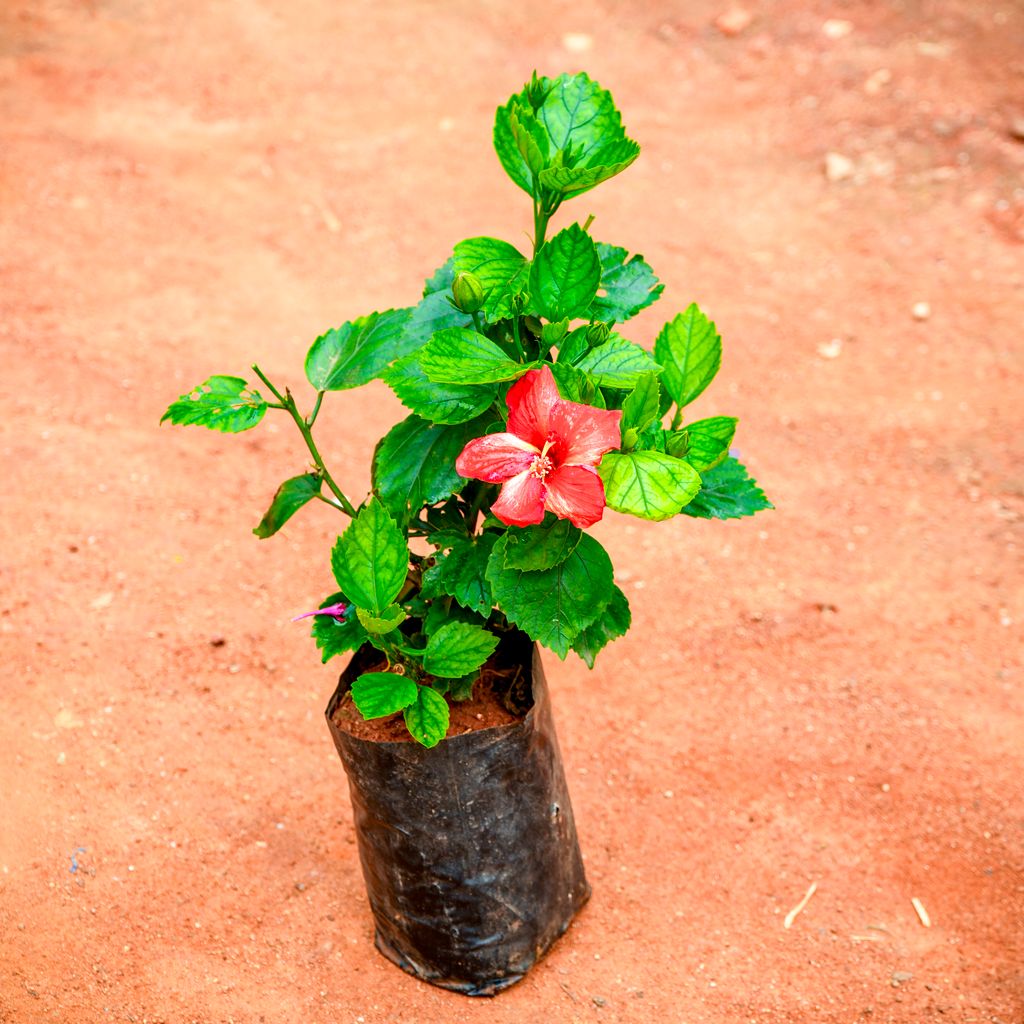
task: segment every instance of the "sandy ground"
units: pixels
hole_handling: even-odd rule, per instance
[[[0,5],[0,497],[0,647],[4,669],[0,748],[0,1018],[5,1024],[125,1022],[222,1024],[647,1021],[721,1024],[1024,1021],[1024,704],[1021,697],[1022,325],[1024,124],[1024,8],[1010,1],[752,3],[726,34],[713,25],[728,3],[390,2],[299,0],[9,2]],[[577,661],[547,664],[594,898],[566,937],[525,982],[493,1001],[472,1001],[416,983],[374,953],[343,778],[322,714],[336,676],[290,619],[332,589],[326,551],[340,525],[326,507],[309,508],[272,542],[250,535],[279,481],[304,467],[284,422],[236,438],[156,425],[168,402],[211,372],[244,374],[252,359],[297,389],[306,346],[326,327],[376,308],[407,304],[458,239],[480,233],[523,239],[530,211],[489,150],[493,111],[536,67],[549,73],[584,67],[613,91],[644,153],[629,173],[566,208],[562,220],[594,214],[597,237],[644,253],[668,287],[664,299],[635,322],[631,337],[649,344],[661,323],[694,298],[716,319],[727,344],[723,373],[696,411],[740,415],[738,448],[779,509],[746,522],[649,525],[610,514],[598,529],[634,607],[634,628],[588,671]],[[389,392],[379,385],[337,396],[325,413],[327,457],[353,493],[364,490],[369,450],[399,413]],[[818,890],[789,930],[782,922],[814,881]]]

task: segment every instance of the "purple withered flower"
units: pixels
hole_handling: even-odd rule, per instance
[[[304,618],[319,615],[328,615],[333,617],[340,621],[344,622],[349,605],[339,601],[338,603],[319,609],[301,614],[293,618],[291,621],[298,621]]]

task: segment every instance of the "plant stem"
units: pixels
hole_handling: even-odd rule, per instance
[[[546,214],[540,201],[534,198],[534,258],[544,243],[546,230],[550,215]]]
[[[479,488],[470,509],[467,521],[469,528],[469,532],[472,536],[476,528],[476,521],[482,506],[488,495],[491,489],[488,485],[482,484]]]
[[[677,406],[676,411],[671,422],[670,429],[674,431],[680,428],[683,418],[683,409]]]
[[[314,407],[310,414],[306,418],[306,424],[311,429],[315,422],[320,409],[325,391],[321,390],[317,392],[317,396]]]
[[[350,517],[355,518],[358,512],[340,489],[327,469],[315,443],[309,426],[297,410],[294,400],[289,393],[287,408],[300,432],[312,457],[326,484],[338,500],[341,508]]]
[[[275,386],[256,364],[253,364],[252,369],[278,400],[281,404],[281,408],[287,408],[287,404],[285,399]]]
[[[525,352],[522,345],[520,334],[520,318],[518,314],[514,312],[512,319],[513,333],[513,337],[518,357],[521,362],[526,362]]]
[[[294,398],[288,390],[283,395],[256,364],[251,368],[281,403],[283,408],[290,414],[300,432],[312,458],[323,480],[338,500],[338,508],[354,519],[357,513],[355,508],[338,486],[327,469],[312,436],[311,427],[319,410],[323,392],[319,392],[316,404],[308,419],[302,417],[297,408]]]

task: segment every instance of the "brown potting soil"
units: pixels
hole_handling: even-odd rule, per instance
[[[474,685],[471,698],[467,700],[449,700],[449,720],[448,737],[488,728],[511,724],[522,719],[523,714],[515,711],[509,699],[509,690],[524,671],[524,666],[509,667],[487,665],[481,670],[480,677]],[[339,703],[332,717],[338,727],[359,738],[378,742],[413,741],[401,713],[380,719],[363,720],[348,693]],[[378,665],[367,667],[365,671],[385,671],[388,665],[385,661]]]
[[[5,1024],[650,1024],[1020,1024],[1024,1019],[1024,733],[1021,554],[1024,537],[1024,195],[1024,9],[1008,0],[491,2],[8,0],[0,5],[0,645],[0,1020]],[[266,542],[251,535],[280,483],[307,468],[301,441],[278,411],[240,437],[157,423],[167,404],[214,373],[247,376],[253,361],[312,407],[301,361],[323,330],[374,310],[409,304],[462,237],[493,235],[530,249],[531,199],[506,180],[489,142],[494,111],[533,70],[587,70],[613,92],[642,155],[625,173],[561,207],[552,229],[595,215],[594,236],[645,256],[667,288],[660,302],[617,330],[649,347],[663,324],[695,299],[724,335],[723,369],[691,414],[740,416],[736,448],[778,509],[744,521],[646,523],[609,512],[595,528],[633,610],[633,629],[599,656],[595,670],[545,654],[552,704],[593,899],[530,977],[493,1001],[475,1002],[416,982],[375,953],[345,780],[322,713],[342,665],[321,663],[304,623],[289,622],[335,590],[327,553],[348,520],[315,501]],[[333,475],[357,503],[367,494],[372,447],[407,411],[377,383],[326,396],[316,432]]]

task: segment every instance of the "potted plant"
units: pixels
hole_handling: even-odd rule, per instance
[[[291,418],[305,444],[312,466],[282,483],[254,533],[271,537],[302,507],[318,499],[349,520],[329,555],[337,587],[308,618],[323,661],[352,654],[326,715],[350,781],[361,859],[382,953],[420,978],[470,994],[492,994],[519,979],[565,929],[588,895],[537,647],[564,658],[572,651],[592,667],[599,652],[629,629],[630,610],[606,552],[588,531],[606,509],[659,522],[680,514],[711,520],[746,516],[772,506],[730,451],[737,420],[726,415],[687,421],[686,408],[711,384],[721,361],[721,341],[714,325],[694,303],[663,325],[650,352],[616,329],[660,297],[663,287],[642,257],[591,238],[589,221],[548,230],[560,206],[626,169],[638,155],[609,93],[583,73],[533,78],[496,113],[493,143],[505,171],[533,201],[533,251],[485,235],[464,240],[428,280],[417,305],[359,316],[315,339],[304,367],[312,392],[306,413],[256,365],[257,387],[236,376],[213,376],[171,405],[163,419],[230,432],[253,429],[270,409]],[[382,379],[410,412],[379,441],[372,460],[372,492],[357,504],[333,476],[313,432],[325,396]]]

